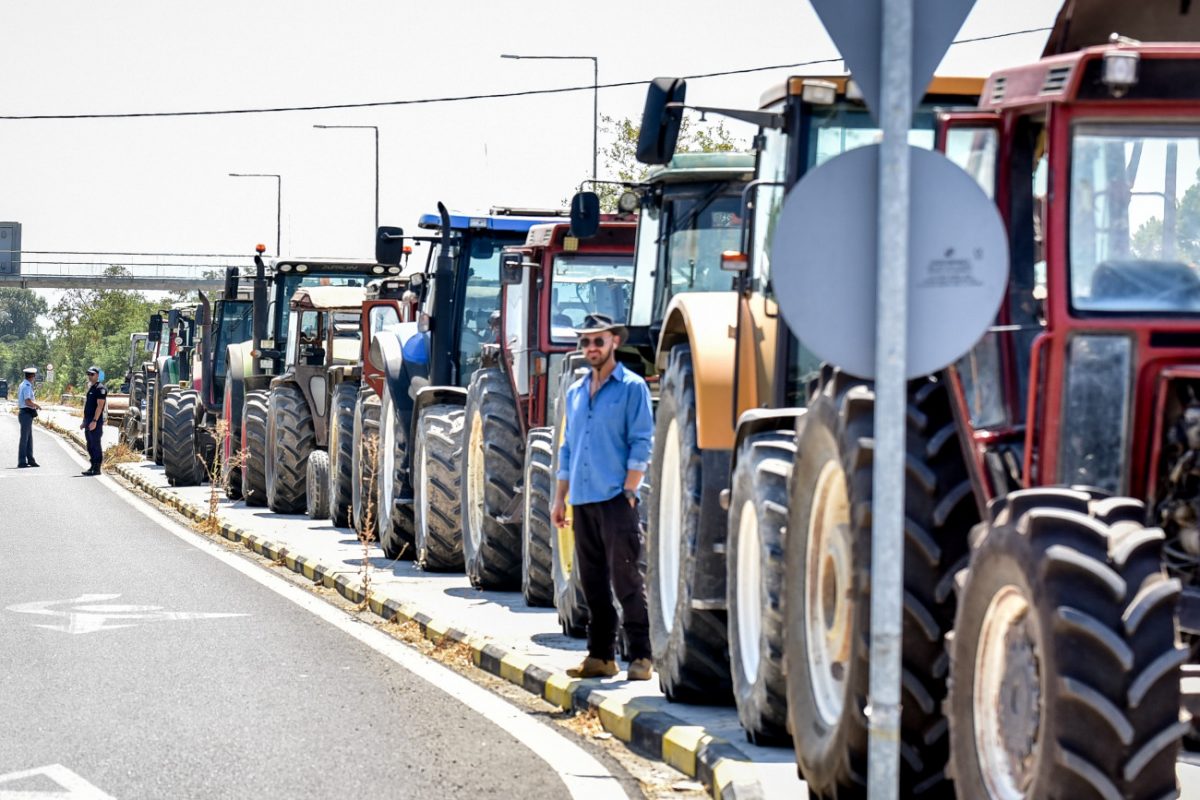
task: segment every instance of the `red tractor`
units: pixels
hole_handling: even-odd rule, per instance
[[[568,223],[539,224],[530,228],[525,245],[506,247],[500,259],[500,280],[502,288],[496,343],[483,345],[484,367],[473,375],[467,391],[462,494],[463,546],[466,571],[474,586],[512,589],[524,581],[526,594],[547,603],[551,595],[549,501],[545,480],[523,483],[527,435],[536,455],[550,456],[549,432],[538,430],[551,423],[562,364],[576,348],[575,330],[589,313],[604,313],[616,319],[628,319],[633,295],[636,222],[603,221],[594,237],[582,240],[571,236]],[[533,542],[522,542],[522,519],[525,513],[536,515],[541,525],[532,526],[542,534]]]

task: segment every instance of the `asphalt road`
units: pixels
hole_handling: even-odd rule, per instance
[[[0,413],[0,691],[0,799],[16,791],[64,791],[75,782],[76,793],[46,796],[137,798],[460,797],[567,797],[569,790],[555,767],[503,728],[345,631],[169,531],[104,485],[109,479],[78,477],[81,465],[47,434],[35,430],[35,453],[41,469],[15,469],[18,425],[14,416]],[[562,735],[538,724],[561,745]],[[616,782],[595,774],[608,790]]]

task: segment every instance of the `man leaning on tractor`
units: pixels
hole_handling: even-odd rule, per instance
[[[638,492],[650,458],[654,425],[649,391],[643,379],[617,363],[614,353],[627,336],[626,329],[605,315],[596,314],[586,317],[577,342],[592,370],[567,389],[565,433],[559,454],[557,490],[552,509],[553,524],[565,528],[568,495],[574,511],[575,564],[591,614],[588,630],[588,657],[567,673],[573,677],[611,677],[619,672],[614,656],[618,620],[612,596],[621,604],[630,660],[628,680],[649,680],[652,670],[645,583],[639,567],[644,543],[638,511]]]

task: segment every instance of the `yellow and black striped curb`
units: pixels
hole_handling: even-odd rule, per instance
[[[458,643],[469,649],[473,665],[542,698],[562,710],[579,712],[594,709],[605,729],[640,752],[661,761],[702,782],[720,800],[763,797],[764,792],[746,755],[731,743],[709,734],[703,726],[689,725],[641,700],[623,701],[603,691],[597,681],[578,679],[534,665],[529,659],[486,638],[458,629],[445,620],[434,618],[419,607],[369,586],[364,594],[360,571],[342,566],[335,568],[217,518],[221,536],[297,573],[357,604],[363,605],[380,618],[397,624],[416,623],[424,638],[435,644]],[[133,466],[120,464],[110,468],[142,492],[197,522],[208,520],[209,510],[186,502],[171,490],[153,484]],[[82,436],[68,431],[64,436],[81,448],[87,447]]]

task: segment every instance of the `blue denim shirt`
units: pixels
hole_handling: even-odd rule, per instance
[[[608,378],[593,397],[591,393],[592,371],[571,385],[566,392],[566,431],[559,453],[558,480],[569,480],[569,502],[574,505],[606,501],[622,493],[628,470],[647,471],[652,448],[654,426],[649,389],[644,380],[618,363]]]

